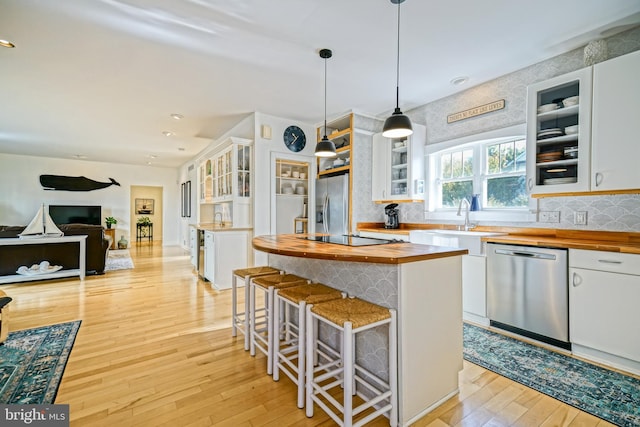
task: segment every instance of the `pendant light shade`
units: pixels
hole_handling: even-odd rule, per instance
[[[397,45],[397,68],[396,91],[396,106],[393,113],[384,123],[382,136],[389,138],[402,138],[411,135],[413,132],[412,126],[409,117],[403,114],[399,107],[399,74],[400,52],[400,4],[405,0],[389,0],[394,4],[398,4]]]
[[[326,112],[327,98],[327,59],[332,57],[332,51],[329,49],[320,49],[319,56],[325,60],[324,85],[324,130],[323,137],[320,142],[317,143],[314,154],[318,157],[334,157],[337,155],[335,145],[332,141],[328,139],[326,130],[327,128]]]

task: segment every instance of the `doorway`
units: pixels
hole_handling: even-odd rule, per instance
[[[137,243],[162,241],[163,229],[163,187],[151,186],[130,186],[130,192],[131,196],[130,203],[130,238],[131,244]],[[147,217],[153,226],[144,229],[146,236],[138,242],[136,238],[137,234],[137,226],[138,220]],[[152,233],[150,237],[149,233]]]

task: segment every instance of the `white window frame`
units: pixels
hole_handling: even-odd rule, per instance
[[[486,165],[486,146],[515,139],[526,139],[526,124],[521,124],[504,128],[426,146],[425,153],[425,160],[428,182],[428,193],[425,198],[425,220],[436,220],[459,221],[461,217],[457,216],[457,207],[451,208],[436,208],[436,201],[441,199],[439,192],[441,188],[438,184],[440,166],[436,160],[441,158],[435,154],[457,151],[470,146],[474,146],[474,155],[473,166],[474,170],[473,183],[474,192],[482,193],[482,198],[486,197],[486,190],[485,185],[487,177],[484,173],[484,165]],[[530,222],[535,221],[535,212],[537,208],[537,200],[530,197],[528,206],[523,208],[487,208],[482,204],[482,210],[470,213],[473,221],[510,222]],[[474,173],[481,170],[480,174]]]

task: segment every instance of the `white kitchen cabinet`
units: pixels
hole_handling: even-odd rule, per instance
[[[640,312],[637,307],[640,296],[640,255],[610,252],[569,249],[569,272],[570,276],[569,297],[570,319],[570,339],[574,354],[640,374]]]
[[[479,323],[488,324],[486,305],[486,256],[464,255],[462,258],[462,296],[463,318],[469,320]]]
[[[199,248],[198,235],[197,229],[193,226],[190,227],[189,236],[190,258],[191,263],[196,270],[198,268],[197,264],[197,260]]]
[[[588,67],[544,81],[528,86],[527,101],[527,188],[530,194],[546,194],[551,193],[589,191],[590,168],[592,68]],[[575,96],[579,97],[576,105],[566,105],[562,101]],[[570,133],[566,128],[577,125],[577,132]],[[575,151],[569,153],[569,149],[577,147],[577,156]]]
[[[204,232],[204,251],[205,255],[204,264],[204,277],[211,282],[214,282],[215,262],[214,264],[215,254],[215,237],[213,232]]]
[[[204,266],[204,277],[211,282],[213,287],[218,290],[231,288],[231,281],[232,271],[236,269],[245,268],[249,265],[248,252],[249,254],[249,232],[245,230],[230,230],[226,231],[205,231],[204,255],[205,259]]]
[[[636,189],[640,188],[640,169],[637,164],[640,153],[640,146],[637,139],[640,134],[640,121],[638,117],[640,110],[640,84],[637,79],[640,74],[640,50],[597,64],[593,68],[593,98],[591,184],[593,191]]]
[[[372,200],[378,202],[410,200],[424,200],[425,185],[424,180],[424,148],[426,131],[424,126],[413,124],[414,132],[411,136],[401,139],[391,139],[383,137],[381,133],[375,134],[373,138],[372,159],[372,174],[371,178],[372,188]]]

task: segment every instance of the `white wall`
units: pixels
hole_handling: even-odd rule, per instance
[[[200,161],[215,152],[217,146],[229,137],[236,137],[254,140],[254,165],[252,178],[253,182],[253,236],[275,234],[275,222],[272,218],[275,213],[274,176],[275,158],[279,153],[284,156],[293,154],[285,145],[283,141],[284,130],[291,125],[299,126],[306,134],[306,147],[295,155],[306,156],[311,164],[315,165],[316,126],[310,124],[302,123],[289,119],[264,114],[256,112],[245,118],[219,138],[206,147],[194,160],[182,166],[178,175],[184,180],[187,175],[187,168],[194,163],[196,169],[200,166]],[[255,265],[266,264],[267,260],[266,254],[259,252],[254,252],[254,261]],[[262,125],[270,126],[271,132],[271,139],[263,138],[261,133]],[[312,166],[309,177],[312,186],[316,177],[316,168]],[[197,194],[197,176],[192,179],[192,191]],[[310,204],[308,212],[314,212],[314,207]],[[314,194],[310,188],[309,193]]]
[[[26,225],[33,217],[41,204],[89,204],[102,206],[102,217],[113,216],[118,220],[116,227],[118,237],[121,233],[129,236],[130,224],[130,185],[163,187],[163,221],[165,225],[162,238],[164,246],[178,244],[180,212],[180,189],[177,169],[84,161],[0,154],[0,225]],[[90,179],[107,183],[111,177],[121,185],[87,192],[56,191],[43,189],[39,181],[41,174],[73,176],[84,176]]]

